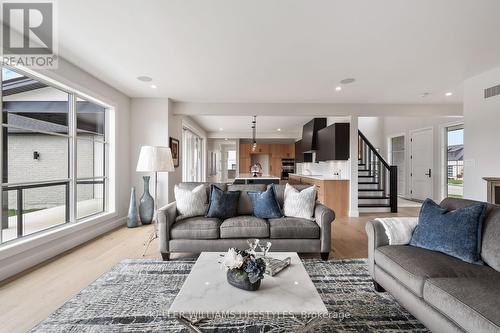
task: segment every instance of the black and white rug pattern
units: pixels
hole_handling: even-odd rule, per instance
[[[130,259],[119,263],[52,314],[44,321],[33,328],[30,332],[80,332],[91,333],[114,332],[187,332],[176,320],[168,316],[168,309],[196,260],[178,260],[167,262],[151,260]],[[331,315],[314,332],[428,332],[425,327],[402,307],[387,293],[376,293],[373,289],[371,280],[368,273],[366,260],[361,259],[324,261],[317,259],[304,259],[303,263]],[[289,318],[250,319],[242,318],[228,320],[220,319],[202,321],[198,326],[205,332],[293,332],[301,325]]]

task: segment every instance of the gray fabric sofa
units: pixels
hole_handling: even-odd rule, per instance
[[[369,269],[377,291],[388,291],[418,319],[434,332],[500,332],[500,205],[489,205],[483,228],[482,250],[481,255],[485,266],[470,264],[441,253],[405,245],[390,245],[383,226],[378,221],[370,221],[366,226],[369,242]],[[447,198],[440,205],[450,210],[476,203],[475,201]]]
[[[276,219],[262,219],[252,216],[252,205],[247,191],[265,191],[268,185],[260,184],[236,185],[214,184],[223,190],[237,190],[241,191],[238,208],[238,216],[224,220],[200,216],[182,219],[178,215],[175,201],[158,210],[159,245],[163,260],[169,260],[170,253],[178,252],[199,253],[205,251],[226,251],[231,247],[242,249],[248,248],[247,239],[256,238],[263,240],[270,240],[272,244],[271,251],[311,253],[321,253],[322,259],[327,260],[331,247],[331,224],[335,218],[334,211],[318,203],[315,207],[315,221],[298,218],[285,217]],[[284,198],[284,185],[274,185],[277,199],[282,208]],[[209,195],[210,183],[180,183],[181,188],[192,189],[201,184],[205,184]],[[297,190],[302,190],[310,185],[296,185]]]

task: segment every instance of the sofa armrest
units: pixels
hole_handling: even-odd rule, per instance
[[[370,275],[374,278],[374,254],[376,249],[382,246],[389,245],[389,240],[385,232],[385,229],[381,222],[375,220],[371,220],[366,224],[365,229],[368,236],[368,267]]]
[[[168,253],[169,251],[170,230],[172,226],[176,219],[177,215],[176,202],[172,202],[163,207],[159,209],[157,214],[158,222],[158,226],[159,248],[161,253]]]
[[[335,218],[335,214],[333,210],[327,207],[322,204],[316,203],[315,210],[314,214],[316,222],[320,228],[321,253],[329,253],[331,250],[331,224]]]

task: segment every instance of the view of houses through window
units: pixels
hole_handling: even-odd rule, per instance
[[[463,198],[464,168],[463,160],[464,154],[464,129],[462,124],[459,126],[447,127],[447,191],[448,197],[452,197]]]
[[[106,108],[100,105],[53,86],[43,81],[13,69],[2,68],[2,206],[0,243],[32,234],[56,226],[81,219],[105,211],[106,169]]]

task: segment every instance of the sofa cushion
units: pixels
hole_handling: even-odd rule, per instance
[[[500,205],[488,204],[483,225],[481,257],[484,262],[496,270],[500,272]],[[439,204],[443,207],[450,210],[468,206],[479,203],[480,202],[471,200],[452,198],[446,198]]]
[[[215,185],[211,185],[211,190],[210,203],[208,208],[207,217],[224,219],[232,217],[237,215],[237,211],[239,198],[241,194],[240,191],[223,191]]]
[[[266,191],[262,192],[249,192],[247,193],[251,200],[253,208],[253,216],[265,219],[274,218],[279,218],[283,216],[280,208],[278,204],[275,196],[273,187],[271,185]]]
[[[265,184],[243,184],[239,185],[228,185],[228,191],[242,191],[239,199],[238,208],[238,215],[253,215],[253,209],[251,200],[247,193],[248,192],[258,192],[263,191],[267,188]]]
[[[279,239],[318,239],[320,235],[320,229],[317,223],[313,221],[307,219],[288,217],[282,217],[284,218],[271,219],[269,220],[270,230],[270,238]]]
[[[481,244],[482,226],[486,211],[486,203],[480,203],[456,209],[450,211],[440,206],[430,199],[426,199],[421,207],[418,223],[411,238],[410,245],[436,251],[442,252],[470,263],[483,264],[480,256],[481,250]]]
[[[217,218],[210,218],[200,216],[183,219],[174,223],[171,229],[171,239],[219,239],[219,231],[221,220]]]
[[[391,245],[380,247],[374,253],[375,264],[398,280],[416,295],[422,298],[424,283],[428,278],[455,277],[468,277],[493,276],[499,273],[487,266],[483,266],[467,263],[457,258],[452,257],[442,253],[406,245]]]
[[[196,182],[182,182],[178,184],[179,188],[190,190],[192,190],[198,186],[200,185],[204,185],[206,189],[207,196],[207,200],[206,203],[208,204],[210,200],[211,189],[210,185],[214,185],[221,189],[222,191],[226,191],[228,186],[224,183],[216,183]]]
[[[480,332],[487,333],[500,332],[500,272],[495,276],[471,278],[440,278],[427,280],[424,287],[424,299],[434,307],[463,328],[466,332]]]
[[[180,218],[184,219],[185,218],[196,216],[204,216],[207,210],[207,198],[206,187],[203,183],[191,190],[182,188],[177,185],[174,186],[174,192],[177,210]]]
[[[268,188],[272,186],[274,187],[274,190],[277,201],[281,208],[283,208],[284,204],[284,193],[286,185],[281,185],[271,184],[267,186],[269,187]],[[294,184],[293,187],[299,191],[301,191],[307,188],[311,187],[311,185],[299,184]]]
[[[220,227],[220,238],[269,238],[269,226],[267,221],[253,216],[238,216],[224,220]]]
[[[285,216],[292,217],[304,218],[312,220],[314,219],[314,209],[315,207],[317,190],[315,185],[313,185],[308,188],[301,191],[295,189],[292,185],[286,184],[285,187],[284,201],[283,212]]]

